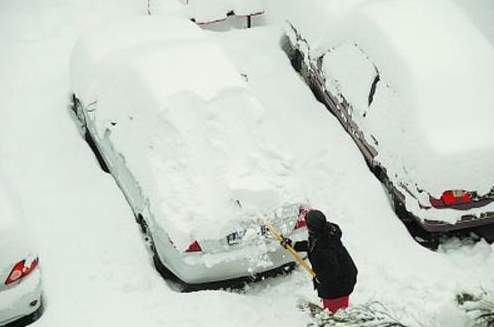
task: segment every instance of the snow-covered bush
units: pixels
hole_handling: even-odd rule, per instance
[[[460,307],[466,311],[468,315],[472,320],[471,327],[494,327],[494,294],[488,292],[484,290],[478,295],[464,292],[456,295],[456,300]]]
[[[308,326],[315,327],[348,327],[352,326],[365,327],[410,327],[399,321],[394,312],[388,308],[382,303],[376,300],[372,300],[363,304],[352,306],[344,310],[340,310],[333,314],[326,310],[317,310],[314,306],[310,305],[298,304],[301,309],[307,310],[311,313],[312,319]]]

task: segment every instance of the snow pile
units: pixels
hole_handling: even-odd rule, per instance
[[[435,326],[429,322],[417,321],[417,319],[402,318],[406,315],[403,308],[396,312],[377,300],[373,300],[363,304],[352,306],[344,310],[339,310],[334,314],[326,310],[322,310],[312,304],[299,304],[300,308],[311,313],[312,318],[312,322],[308,324],[308,327],[394,327],[405,327],[419,325]]]
[[[219,239],[239,228],[240,224],[247,221],[254,222],[260,219],[260,215],[280,205],[302,200],[298,183],[292,172],[293,157],[284,144],[275,122],[269,119],[263,107],[249,93],[239,73],[222,52],[197,29],[180,40],[155,41],[147,36],[140,40],[137,34],[132,34],[131,43],[140,47],[119,47],[119,52],[99,51],[109,54],[96,61],[101,62],[99,76],[88,89],[94,90],[96,124],[99,136],[110,141],[114,151],[119,154],[116,158],[138,182],[143,201],[147,201],[151,211],[179,249],[187,248],[193,240]],[[97,36],[96,41],[88,40],[86,44],[94,44],[101,38]],[[154,24],[143,20],[148,29]],[[127,46],[124,38],[120,43]],[[89,75],[86,80],[93,80]]]
[[[231,13],[238,16],[256,15],[264,12],[264,0],[181,0],[184,4],[184,11],[189,18],[193,19],[198,23],[208,23],[226,19],[227,14]]]

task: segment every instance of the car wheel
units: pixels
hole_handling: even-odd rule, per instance
[[[107,173],[111,173],[108,167],[94,141],[88,130],[86,129],[84,136],[86,141],[89,145],[95,155],[98,162],[102,170]]]

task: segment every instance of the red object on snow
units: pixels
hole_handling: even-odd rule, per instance
[[[349,296],[344,296],[339,298],[333,299],[322,299],[323,303],[323,309],[327,309],[333,313],[335,313],[340,309],[344,309],[348,307],[349,305]]]

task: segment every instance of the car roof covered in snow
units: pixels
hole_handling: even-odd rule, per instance
[[[460,9],[450,1],[444,0],[433,1],[421,0],[412,0],[370,2],[358,8],[356,17],[361,27],[355,29],[355,35],[359,42],[383,72],[391,77],[387,82],[397,89],[404,102],[406,108],[416,111],[415,126],[422,131],[425,141],[438,154],[454,153],[477,148],[480,143],[494,145],[494,138],[489,137],[494,126],[494,99],[492,95],[494,88],[494,47]]]
[[[392,1],[386,0],[367,4],[357,8],[355,18],[362,24],[354,32],[355,39],[372,59],[380,71],[382,81],[388,84],[399,96],[399,104],[396,109],[400,114],[395,136],[405,129],[408,136],[403,143],[394,145],[395,151],[406,160],[406,170],[421,187],[438,196],[444,190],[454,188],[489,192],[493,183],[485,179],[494,163],[494,139],[491,132],[494,128],[494,47],[460,9],[452,2],[445,0],[430,1],[424,0],[412,0]],[[396,167],[396,171],[404,168]]]

